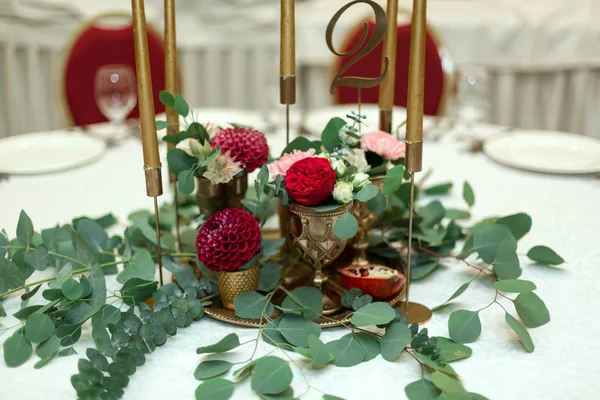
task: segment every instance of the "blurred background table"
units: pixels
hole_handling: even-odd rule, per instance
[[[460,70],[475,65],[485,68],[489,90],[489,106],[488,121],[516,127],[560,130],[600,137],[600,67],[600,26],[596,23],[600,10],[600,3],[593,0],[558,0],[550,2],[541,0],[429,0],[428,5],[429,23],[437,32]],[[266,112],[278,103],[279,2],[275,0],[180,0],[178,4],[178,39],[183,91],[189,102],[201,106],[237,107]],[[0,137],[27,132],[61,127],[67,124],[60,106],[58,78],[62,70],[63,50],[78,28],[85,20],[104,11],[129,11],[129,2],[120,0],[84,0],[75,2],[63,0],[0,0],[0,96]],[[328,21],[347,0],[298,0],[296,13],[299,108],[316,109],[332,102],[327,90],[333,57],[325,45],[324,35]],[[340,20],[334,39],[337,44],[369,10],[361,5],[354,7]],[[148,19],[162,32],[162,0],[146,0]],[[411,0],[400,0],[400,6],[410,10]],[[5,6],[11,1],[19,6]],[[385,6],[385,0],[376,1]]]

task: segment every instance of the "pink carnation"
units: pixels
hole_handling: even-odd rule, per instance
[[[307,151],[294,150],[292,153],[284,154],[279,160],[275,161],[268,165],[268,169],[270,174],[270,179],[275,179],[277,175],[281,175],[282,180],[284,178],[289,168],[296,162],[303,159],[313,157],[315,153],[315,149],[312,148]]]
[[[390,161],[396,160],[405,156],[405,144],[390,134],[382,131],[377,131],[369,133],[362,136],[361,141],[361,150],[374,152]]]

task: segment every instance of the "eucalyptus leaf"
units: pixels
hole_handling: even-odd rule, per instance
[[[279,331],[278,329],[281,317],[274,320],[269,321],[264,327],[261,333],[262,339],[267,343],[274,346],[279,347],[288,348],[292,348],[293,346],[287,342],[287,341]]]
[[[33,225],[31,219],[24,210],[21,210],[17,226],[17,230],[16,232],[18,241],[26,248],[31,247],[31,241],[33,237],[34,231]]]
[[[542,299],[534,293],[530,292],[531,293],[520,293],[513,302],[517,312],[522,321],[529,327],[534,328],[544,325],[550,321],[550,317],[548,309]]]
[[[450,362],[470,357],[472,354],[472,349],[465,345],[464,344],[456,343],[450,339],[442,337],[435,337],[436,341],[436,346],[440,351],[441,356],[445,362]]]
[[[239,338],[236,333],[231,333],[226,336],[218,342],[212,345],[196,348],[196,354],[217,353],[221,353],[229,351],[236,348],[240,345]]]
[[[419,380],[414,382],[413,382],[406,386],[404,390],[406,395],[409,400],[436,400],[441,391],[435,387],[435,385],[430,381],[423,378]]]
[[[233,364],[227,361],[223,360],[206,360],[199,364],[194,373],[194,377],[199,380],[203,380],[213,378],[223,374],[230,370]]]
[[[385,196],[382,192],[378,191],[376,195],[371,199],[367,202],[368,207],[370,212],[376,215],[378,215],[384,212],[387,206],[387,201]]]
[[[382,351],[380,343],[380,340],[374,336],[364,332],[355,332],[348,335],[353,335],[356,340],[366,349],[366,354],[363,362],[369,361],[373,359],[383,352]]]
[[[360,309],[355,311],[351,319],[352,324],[359,327],[385,324],[391,321],[395,318],[395,311],[388,303],[380,302],[377,302],[368,304]]]
[[[208,380],[204,382],[198,386],[195,392],[195,399],[198,400],[226,400],[230,399],[233,393],[235,387],[234,383],[228,380],[221,378],[213,378],[215,379]]]
[[[96,222],[90,219],[84,218],[77,223],[77,232],[88,245],[96,252],[100,252],[106,249],[108,244],[109,238],[102,226]]]
[[[337,117],[333,117],[327,124],[322,132],[321,137],[321,141],[324,148],[330,153],[334,152],[337,148],[341,147],[341,142],[339,138],[339,133],[340,129],[346,125],[346,121]]]
[[[358,310],[363,307],[372,302],[372,296],[371,296],[367,294],[362,294],[354,299],[352,303],[352,309],[357,310]]]
[[[3,344],[4,358],[5,362],[8,367],[17,367],[23,364],[31,355],[33,351],[31,343],[26,339],[25,335],[20,332],[9,337]]]
[[[466,391],[459,381],[443,373],[435,371],[436,372],[431,373],[430,378],[432,382],[436,387],[444,392],[449,393],[466,393]]]
[[[435,311],[440,309],[444,307],[451,301],[459,296],[466,291],[469,286],[470,282],[471,281],[463,283],[463,284],[451,295],[447,301],[442,304],[433,308],[432,311]]]
[[[454,220],[467,219],[471,218],[471,215],[469,211],[452,208],[447,208],[446,210],[445,217]]]
[[[448,183],[443,183],[439,184],[429,187],[424,190],[424,194],[429,195],[444,195],[449,193],[453,186],[453,182],[446,182]]]
[[[61,290],[64,296],[69,300],[73,301],[79,299],[83,294],[84,290],[82,285],[73,278],[68,278],[61,286]]]
[[[475,341],[481,333],[482,328],[478,313],[477,311],[459,310],[453,312],[450,316],[448,322],[449,333],[452,340],[458,343],[466,343]]]
[[[251,213],[257,215],[257,214],[261,214],[266,212],[266,206],[262,203],[259,201],[252,199],[245,199],[241,200],[241,202]]]
[[[496,223],[498,224],[507,226],[517,241],[526,235],[530,231],[532,224],[532,219],[528,214],[522,213],[517,214],[511,215],[504,217],[498,219]]]
[[[165,90],[163,90],[159,92],[159,99],[164,106],[173,108],[175,105],[175,99],[173,95],[169,92]]]
[[[241,318],[260,319],[264,311],[266,316],[270,316],[274,313],[274,308],[267,298],[259,293],[252,291],[247,291],[242,293],[234,298],[234,307],[236,315]]]
[[[344,400],[343,398],[336,396],[328,394],[324,394],[323,396],[323,400]]]
[[[3,231],[1,231],[0,234],[0,258],[4,258],[6,255],[8,251],[7,247],[8,245],[8,239],[5,235]]]
[[[174,99],[174,103],[173,106],[180,115],[184,117],[187,117],[189,113],[189,107],[186,101],[180,94],[176,94]]]
[[[352,305],[355,299],[359,297],[363,294],[362,290],[358,288],[352,288],[348,290],[347,290],[342,293],[341,300],[343,306],[347,308],[352,308]]]
[[[435,361],[429,356],[416,352],[411,352],[412,355],[428,367],[435,370],[440,371],[452,376],[459,376],[456,372],[450,365],[446,364],[442,365]]]
[[[149,281],[141,279],[135,278],[131,278],[126,281],[121,289],[122,294],[124,303],[131,306],[136,305],[152,297],[152,295],[156,290],[158,282],[154,281]]]
[[[38,271],[42,271],[46,269],[50,262],[50,257],[47,250],[43,247],[39,247],[32,251],[28,251],[25,255],[25,262],[29,268],[34,269]]]
[[[474,237],[473,250],[477,251],[484,262],[491,264],[495,259],[500,247],[505,246],[507,247],[506,252],[508,252],[508,248],[517,249],[517,242],[508,227],[501,225],[492,225],[481,228],[475,232]]]
[[[45,341],[39,344],[36,349],[36,355],[43,359],[53,356],[57,352],[60,347],[61,340],[57,336],[53,335]]]
[[[310,356],[313,366],[320,367],[324,366],[329,363],[331,359],[331,355],[326,345],[315,335],[311,334],[308,338],[308,345],[310,349]]]
[[[532,282],[527,280],[511,279],[507,279],[503,280],[494,282],[494,287],[499,290],[508,293],[524,293],[531,292],[537,289],[536,285]]]
[[[41,343],[45,341],[54,335],[55,331],[55,326],[53,321],[48,315],[39,313],[35,313],[27,317],[25,327],[25,336],[27,340],[33,343]]]
[[[348,212],[346,212],[334,222],[334,233],[338,238],[343,239],[348,239],[353,238],[356,234],[358,230],[358,222],[354,215]]]
[[[365,358],[367,354],[366,348],[352,335],[346,335],[340,339],[325,343],[329,351],[334,357],[334,365],[341,367],[351,367],[360,364]]]
[[[281,393],[289,387],[293,378],[293,374],[288,362],[273,356],[266,356],[257,360],[254,367],[251,380],[251,384],[252,390],[262,394],[274,394]]]
[[[521,275],[522,271],[520,267],[520,262],[515,248],[510,244],[504,244],[499,247],[495,258],[492,264],[499,279],[516,279]]]
[[[430,203],[426,206],[421,208],[418,213],[422,220],[420,225],[426,227],[432,227],[442,221],[445,215],[445,209],[439,201],[435,200]]]
[[[281,265],[277,262],[273,261],[268,261],[260,268],[259,273],[259,279],[258,290],[264,292],[268,292],[274,289],[277,285],[281,279],[282,273],[282,269]]]
[[[21,286],[25,284],[25,280],[21,272],[17,266],[11,261],[5,258],[0,258],[0,293],[3,293],[14,288]]]
[[[136,215],[131,218],[137,228],[139,228],[144,237],[149,241],[155,245],[157,245],[156,231],[148,222],[147,218],[140,215]],[[162,248],[168,249],[165,243],[161,243]],[[135,258],[135,253],[134,256]]]
[[[383,189],[382,187],[382,192],[385,196],[389,196],[397,192],[401,188],[404,177],[404,165],[398,165],[391,169],[385,177],[384,184]]]
[[[395,323],[387,328],[384,335],[381,340],[381,353],[383,358],[387,361],[393,361],[401,354],[404,349],[410,342],[412,338],[411,332],[407,325],[402,323]]]
[[[356,197],[359,201],[366,202],[367,202],[374,198],[378,193],[380,193],[378,188],[374,185],[370,184],[366,184],[356,195]]]
[[[322,297],[319,290],[313,287],[298,287],[290,292],[290,294],[283,300],[282,305],[283,308],[294,310],[295,309],[309,309],[314,312],[309,312],[303,311],[302,313],[305,318],[314,319],[318,318],[319,315],[323,313],[323,308]]]
[[[178,188],[182,193],[186,194],[190,194],[194,191],[195,185],[194,177],[190,170],[184,170],[179,173],[177,178]]]
[[[145,249],[139,249],[134,252],[131,262],[126,265],[121,273],[117,277],[117,281],[122,284],[133,278],[135,278],[147,281],[153,281],[156,270],[155,264],[149,251]]]
[[[535,348],[534,344],[529,333],[525,327],[521,323],[508,313],[505,313],[505,317],[506,321],[520,339],[523,346],[528,352],[533,352]]]
[[[288,342],[295,346],[301,347],[305,347],[309,345],[308,338],[312,335],[319,338],[321,331],[320,326],[314,322],[306,319],[298,315],[290,314],[283,317],[279,323],[278,330]]]
[[[554,251],[550,248],[545,246],[536,246],[531,248],[527,254],[527,257],[536,262],[547,265],[558,265],[562,264],[566,261]]]
[[[284,149],[281,154],[282,155],[291,153],[295,150],[303,151],[307,151],[311,148],[318,152],[321,147],[321,141],[309,141],[306,137],[300,136],[290,142]]]
[[[475,201],[474,193],[472,188],[470,184],[466,181],[465,181],[463,185],[463,198],[467,204],[471,207],[474,205]]]

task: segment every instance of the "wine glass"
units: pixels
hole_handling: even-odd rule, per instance
[[[491,107],[490,94],[490,82],[488,73],[485,68],[477,66],[465,66],[460,68],[458,74],[456,98],[456,116],[459,122],[469,128],[487,118]]]
[[[137,104],[136,81],[133,69],[127,65],[117,64],[101,66],[96,73],[95,82],[95,97],[98,107],[104,116],[110,121],[110,125],[109,129],[96,132],[102,136],[108,141],[117,141],[126,137],[128,132],[123,122]]]

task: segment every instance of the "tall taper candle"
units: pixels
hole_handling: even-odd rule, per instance
[[[295,77],[296,73],[295,48],[295,7],[294,0],[281,0],[280,38],[280,104],[295,104]]]
[[[406,164],[408,172],[419,172],[422,168],[423,113],[424,107],[424,86],[425,64],[426,26],[426,0],[413,0],[409,65],[408,90],[406,134],[407,155]]]
[[[175,6],[175,0],[164,0],[164,31],[165,53],[165,90],[174,95],[179,92],[176,37]],[[177,111],[173,108],[167,106],[166,110],[167,120],[170,126],[168,130],[168,134],[176,134],[179,130],[179,119]],[[168,143],[166,147],[170,150],[176,146],[172,143]],[[171,174],[171,182],[175,176]]]
[[[382,66],[382,73],[386,67],[385,59],[388,58],[389,62],[387,74],[380,86],[379,97],[380,121],[380,129],[391,134],[392,122],[392,112],[394,104],[396,64],[397,42],[397,24],[398,0],[388,0],[387,4],[386,13],[388,24],[386,33],[383,43]]]
[[[132,0],[132,9],[137,82],[138,92],[138,99],[140,114],[140,124],[142,139],[144,166],[146,173],[147,192],[148,196],[156,197],[162,194],[162,179],[160,173],[161,166],[158,145],[155,122],[152,85],[147,37],[146,23],[143,0]]]

